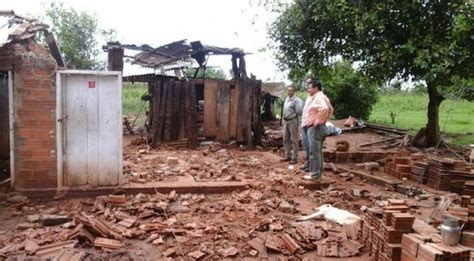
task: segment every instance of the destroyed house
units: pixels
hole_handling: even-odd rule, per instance
[[[122,170],[121,89],[121,72],[100,72],[73,70],[67,70],[54,36],[48,31],[48,26],[36,20],[17,15],[12,11],[0,11],[0,177],[2,182],[10,182],[11,186],[17,190],[51,189],[86,186],[109,186],[118,185]],[[43,46],[36,39],[41,32],[48,46]]]
[[[242,144],[253,146],[260,144],[263,130],[261,123],[261,81],[247,78],[245,62],[245,53],[240,49],[235,48],[231,49],[204,45],[199,42],[193,42],[189,44],[184,40],[155,48],[147,46],[125,45],[118,43],[110,43],[103,48],[109,52],[109,69],[122,70],[124,49],[140,50],[135,56],[128,56],[133,64],[155,69],[158,73],[127,76],[123,77],[124,82],[146,82],[148,87],[149,112],[147,122],[152,139],[152,143],[155,147],[163,143],[173,145],[194,148],[203,140],[212,140],[224,143],[235,141]],[[205,70],[205,64],[209,55],[230,55],[232,64],[233,80],[202,79],[190,78],[185,77],[184,65],[194,60],[200,65],[195,75],[200,70]]]

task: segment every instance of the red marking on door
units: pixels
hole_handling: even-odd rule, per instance
[[[91,88],[95,88],[96,86],[96,82],[94,81],[89,81],[88,83],[88,87]]]

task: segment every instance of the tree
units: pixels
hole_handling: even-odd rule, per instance
[[[447,93],[452,92],[457,88],[467,89],[467,85],[458,83],[472,83],[474,68],[473,52],[474,48],[474,6],[470,0],[376,1],[361,0],[357,1],[339,0],[325,1],[296,0],[284,9],[270,28],[269,35],[275,44],[276,56],[282,69],[289,69],[292,77],[300,77],[309,70],[316,72],[331,65],[333,59],[338,55],[353,62],[360,61],[360,72],[380,82],[396,78],[405,79],[412,77],[414,81],[422,81],[426,83],[429,101],[423,146],[436,146],[440,143],[439,115],[438,110]]]
[[[334,114],[337,119],[342,119],[352,115],[353,116],[364,119],[368,119],[373,106],[376,102],[378,97],[377,85],[369,81],[359,74],[352,68],[350,63],[346,61],[341,61],[334,64],[328,69],[321,71],[320,75],[323,85],[323,89],[325,93],[330,99],[334,107]]]
[[[221,68],[217,68],[209,67],[205,69],[205,70],[201,68],[198,73],[196,77],[196,78],[215,79],[226,79],[225,74]],[[196,70],[196,68],[191,68],[186,71],[187,78],[193,78],[195,74]]]
[[[103,30],[98,30],[98,20],[96,16],[83,12],[78,12],[72,8],[68,8],[61,4],[57,4],[53,2],[46,10],[46,16],[50,19],[53,26],[51,31],[56,35],[61,51],[68,66],[78,69],[103,69],[106,63],[97,59],[99,52],[97,37],[103,37],[109,40],[115,37],[115,31],[111,29]]]

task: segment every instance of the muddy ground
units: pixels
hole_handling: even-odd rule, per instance
[[[282,150],[257,148],[250,150],[242,146],[225,146],[215,143],[208,143],[197,150],[178,150],[167,148],[153,150],[144,144],[136,146],[130,143],[137,137],[125,136],[124,163],[125,183],[142,183],[158,181],[175,182],[184,182],[189,179],[199,182],[239,181],[249,183],[245,189],[221,194],[180,194],[172,192],[168,194],[150,194],[124,195],[125,201],[118,203],[105,196],[97,197],[36,201],[13,194],[14,199],[0,204],[0,259],[23,259],[41,252],[43,246],[56,242],[77,240],[68,253],[87,260],[113,260],[199,259],[203,260],[229,258],[252,260],[280,258],[321,260],[341,258],[337,255],[332,257],[318,255],[318,251],[308,246],[291,253],[283,246],[256,251],[248,243],[259,237],[262,243],[285,233],[298,240],[297,226],[306,225],[324,231],[328,235],[320,240],[335,240],[340,244],[350,239],[339,224],[321,220],[295,222],[298,216],[312,213],[315,208],[327,203],[360,216],[367,207],[381,207],[390,199],[399,198],[406,199],[414,207],[413,214],[423,219],[432,211],[435,201],[416,206],[416,200],[396,192],[389,187],[372,184],[351,174],[337,175],[329,170],[325,172],[322,183],[330,185],[317,189],[307,189],[302,178],[305,173],[296,166],[292,167],[280,161]],[[111,239],[116,239],[120,247],[99,247],[85,237],[71,236],[71,232],[81,224],[88,224],[85,220],[101,220],[118,235],[104,233]],[[349,133],[338,137],[329,137],[326,143],[327,150],[334,149],[336,141],[343,139],[350,141],[352,150],[356,150],[357,145],[386,138],[372,133]],[[40,222],[43,215],[64,216],[69,219],[56,225],[46,226]],[[362,245],[354,256],[342,258],[346,260],[367,260],[369,253]],[[94,237],[105,235],[89,230]],[[118,190],[113,194],[122,195],[122,191]],[[354,194],[354,189],[364,192]],[[355,164],[343,164],[349,168]],[[59,255],[59,250],[52,255]]]

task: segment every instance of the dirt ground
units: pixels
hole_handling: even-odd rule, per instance
[[[303,224],[322,229],[340,243],[349,239],[341,226],[331,222],[318,220],[295,222],[298,216],[312,213],[316,207],[326,204],[363,216],[363,208],[382,206],[387,199],[401,198],[413,200],[384,186],[371,184],[351,174],[341,176],[326,170],[321,183],[330,183],[327,187],[314,190],[305,188],[304,173],[298,166],[291,167],[287,164],[280,162],[281,150],[259,148],[251,150],[241,146],[223,146],[217,143],[208,143],[197,150],[150,149],[145,145],[132,145],[135,136],[124,136],[124,171],[126,183],[158,181],[171,181],[180,182],[184,177],[198,182],[241,181],[249,184],[245,190],[219,194],[148,194],[125,195],[125,202],[113,203],[108,197],[63,199],[40,202],[18,196],[15,201],[0,202],[0,259],[23,259],[44,245],[73,238],[78,239],[73,252],[88,260],[133,260],[180,259],[185,260],[234,258],[244,260],[258,260],[262,258],[282,258],[316,260],[331,260],[337,258],[321,257],[312,247],[293,253],[268,249],[267,253],[256,252],[248,243],[253,239],[286,234],[298,237],[294,229]],[[71,232],[83,219],[102,220],[114,231],[118,231],[121,235],[109,237],[119,240],[119,248],[96,247],[84,237],[70,237]],[[327,149],[334,149],[336,141],[343,139],[350,141],[351,147],[385,138],[371,133],[349,133],[338,137],[329,137],[326,143]],[[67,216],[68,220],[57,225],[48,226],[30,221],[34,215],[46,215]],[[352,260],[366,260],[370,257],[367,249],[361,247],[355,256],[337,259]],[[432,207],[419,208],[414,214],[422,218],[429,214]],[[28,253],[25,241],[35,250]],[[364,192],[359,195],[353,193],[354,189]]]

